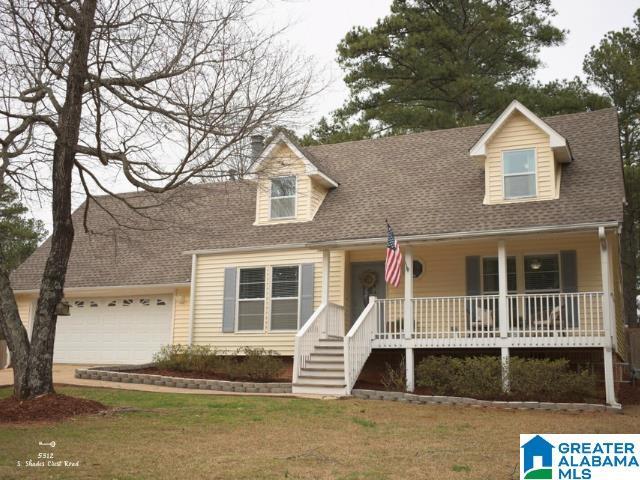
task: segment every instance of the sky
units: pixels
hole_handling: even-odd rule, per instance
[[[303,55],[312,57],[318,70],[326,74],[330,82],[325,91],[311,101],[306,125],[312,125],[323,116],[341,106],[347,97],[348,91],[342,80],[343,75],[336,61],[336,45],[353,26],[373,26],[377,19],[388,14],[391,0],[258,0],[260,4],[255,20],[267,28],[289,27],[285,30],[283,39]],[[553,22],[557,27],[568,30],[567,41],[561,46],[543,50],[540,56],[545,66],[536,75],[540,81],[549,81],[582,75],[582,63],[591,46],[598,43],[606,32],[633,25],[633,14],[640,5],[639,0],[554,0],[553,4],[558,13]],[[48,206],[32,203],[31,207],[35,217],[44,221],[50,231],[50,214]],[[133,190],[125,182],[119,181],[114,184],[116,191]],[[83,198],[74,198],[74,206],[79,206]]]
[[[388,14],[392,0],[264,0],[265,21],[290,25],[286,34],[287,40],[315,59],[321,65],[326,65],[334,81],[327,91],[313,101],[312,114],[309,119],[310,124],[342,105],[348,94],[348,90],[342,80],[343,75],[336,61],[336,46],[348,31],[356,25],[370,27],[375,25],[376,20]],[[598,43],[606,32],[633,25],[633,14],[640,6],[640,0],[553,0],[552,4],[558,13],[552,22],[558,27],[569,31],[564,45],[543,50],[540,55],[545,66],[537,74],[539,80],[548,81],[582,75],[582,63],[591,46]]]

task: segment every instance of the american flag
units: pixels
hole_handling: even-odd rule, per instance
[[[385,281],[395,287],[398,287],[400,282],[402,267],[402,254],[400,251],[399,245],[395,237],[391,227],[387,222],[387,243],[385,269]]]

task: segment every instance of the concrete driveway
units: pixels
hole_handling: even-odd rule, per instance
[[[55,384],[62,384],[89,387],[98,387],[125,390],[130,390],[154,392],[196,394],[220,395],[261,396],[294,396],[290,394],[245,393],[238,392],[229,392],[205,390],[199,390],[158,386],[152,385],[123,383],[97,380],[79,379],[75,378],[75,372],[76,368],[88,367],[84,365],[54,364],[53,369],[53,379]],[[13,385],[13,369],[2,369],[0,372],[0,387]]]

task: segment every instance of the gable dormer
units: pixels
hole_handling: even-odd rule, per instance
[[[471,156],[480,160],[485,173],[485,189],[484,204],[494,204],[550,200],[559,198],[562,169],[561,165],[572,161],[571,153],[566,139],[518,101],[514,100],[487,130],[469,152]]]
[[[312,220],[329,190],[338,186],[336,182],[320,171],[309,156],[283,133],[279,133],[261,154],[251,172],[257,183],[256,214],[255,225],[266,225],[284,223],[306,222]]]

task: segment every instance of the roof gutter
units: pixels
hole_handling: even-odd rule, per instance
[[[183,288],[191,286],[188,281],[183,283],[127,285],[107,286],[83,287],[69,287],[64,289],[64,293],[66,297],[79,294],[96,292],[99,294],[108,294],[112,292],[116,294],[135,291],[133,294],[152,293],[169,293],[176,288]],[[16,294],[39,294],[40,289],[25,289],[21,290],[17,289],[13,291]]]

